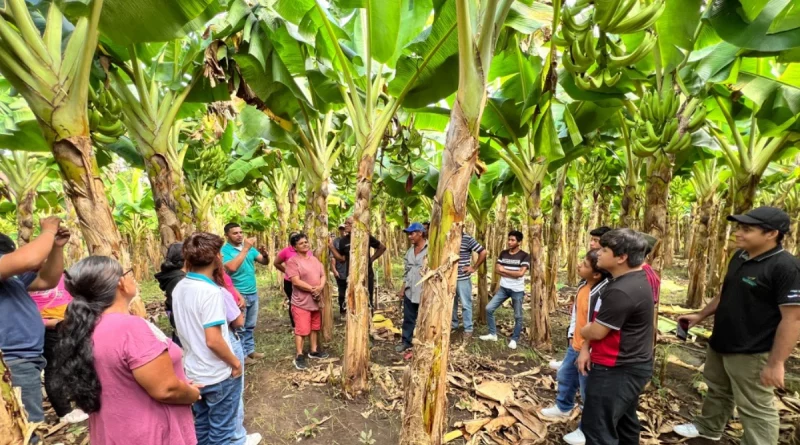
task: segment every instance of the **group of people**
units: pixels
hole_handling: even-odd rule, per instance
[[[699,313],[680,316],[678,322],[688,330],[713,314],[715,318],[703,372],[708,389],[701,412],[692,423],[675,426],[674,432],[683,437],[719,440],[736,407],[744,432],[741,445],[775,445],[779,438],[779,417],[774,401],[774,388],[784,387],[784,365],[800,337],[800,261],[782,248],[782,241],[790,226],[790,218],[784,211],[772,207],[759,207],[744,215],[730,215],[728,220],[737,224],[735,232],[737,250],[732,255],[722,287],[717,296]],[[656,241],[629,229],[600,228],[592,231],[592,243],[577,271],[582,280],[573,304],[567,351],[563,361],[556,364],[558,388],[555,404],[540,411],[544,418],[570,417],[578,392],[583,405],[579,427],[562,438],[568,444],[616,444],[633,445],[639,443],[640,426],[636,411],[639,397],[652,376],[654,341],[654,307],[658,300],[658,278],[644,260]]]
[[[44,371],[45,390],[57,415],[65,422],[88,420],[92,444],[141,443],[254,445],[262,441],[259,434],[247,434],[244,425],[244,366],[260,360],[253,336],[258,317],[258,294],[254,264],[269,264],[267,252],[255,248],[255,239],[245,239],[239,224],[225,225],[225,238],[201,231],[170,247],[156,277],[166,297],[167,314],[174,331],[172,338],[144,319],[129,314],[129,304],[139,291],[132,272],[110,257],[90,256],[63,271],[63,248],[71,235],[56,216],[42,219],[39,237],[17,249],[10,237],[0,234],[0,349],[31,422],[44,422],[41,375]],[[736,405],[744,430],[743,445],[777,444],[779,427],[772,388],[784,385],[784,364],[800,336],[800,262],[780,246],[791,219],[777,208],[760,207],[744,215],[732,215],[737,245],[718,296],[699,313],[681,316],[678,322],[691,328],[710,316],[716,316],[703,373],[709,388],[702,411],[692,423],[674,427],[675,434],[718,440]],[[639,443],[638,399],[653,374],[654,315],[660,280],[645,261],[657,240],[632,230],[602,227],[592,230],[589,248],[577,271],[582,280],[573,303],[566,356],[558,365],[556,404],[541,410],[543,418],[568,417],[575,408],[577,393],[583,405],[579,427],[562,438],[569,444],[635,444]],[[295,368],[306,369],[306,360],[328,357],[319,344],[320,301],[329,273],[312,253],[307,235],[293,232],[273,264],[282,271],[296,347]],[[508,347],[515,349],[522,333],[525,275],[532,259],[521,247],[522,233],[512,229],[494,267],[500,282],[487,308],[488,333],[480,340],[498,341],[494,314],[509,297],[512,301],[515,323]],[[396,351],[411,355],[428,249],[426,224],[414,223],[404,229],[411,244],[404,257],[402,341]],[[458,329],[460,304],[464,339],[473,335],[471,274],[486,260],[487,250],[465,232],[463,236],[451,328]],[[341,312],[347,311],[345,295],[349,269],[351,218],[347,220],[330,244]],[[386,249],[380,241],[370,236],[368,283],[375,285],[371,265]],[[311,349],[304,353],[307,336]]]

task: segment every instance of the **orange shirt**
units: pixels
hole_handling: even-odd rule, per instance
[[[589,301],[591,286],[585,285],[580,288],[576,296],[575,302],[576,308],[576,318],[575,329],[572,342],[572,346],[576,351],[580,351],[583,345],[584,339],[580,333],[580,330],[588,323],[588,308],[590,303]]]

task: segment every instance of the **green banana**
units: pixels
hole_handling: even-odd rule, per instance
[[[607,27],[613,15],[619,8],[622,0],[595,0],[594,22],[603,30]],[[605,4],[603,8],[599,8],[598,5],[601,1]]]
[[[625,56],[625,52],[623,48],[618,43],[613,41],[614,40],[608,37],[606,39],[606,45],[610,50],[608,53],[610,58],[611,54],[612,55],[619,58]]]
[[[583,66],[588,67],[595,61],[582,52],[581,45],[577,39],[570,45],[571,54],[577,65],[583,67]]]
[[[607,66],[614,68],[619,68],[636,64],[647,56],[651,52],[657,41],[655,37],[650,33],[646,33],[644,39],[636,49],[630,53],[619,56],[613,54],[609,54],[609,58],[611,61]]]
[[[585,79],[584,75],[576,75],[574,78],[577,86],[582,89],[585,90],[589,90],[593,89],[593,87],[589,81]]]
[[[614,13],[607,26],[613,27],[618,25],[621,21],[625,19],[630,12],[636,5],[638,2],[638,0],[623,0],[620,5]]]
[[[93,130],[98,127],[101,117],[101,115],[97,109],[93,108],[89,111],[89,121],[90,129]]]
[[[611,75],[609,69],[605,69],[603,72],[603,83],[608,87],[614,87],[618,83],[622,76],[622,72],[620,71],[613,75]]]
[[[665,8],[665,0],[657,0],[645,7],[640,9],[637,13],[627,17],[614,26],[605,25],[600,28],[607,32],[614,34],[625,34],[637,32],[647,28],[653,24],[661,15]]]
[[[117,142],[119,137],[115,137],[107,136],[101,133],[92,133],[91,138],[97,142],[105,144],[112,144]]]
[[[108,136],[121,136],[125,130],[120,119],[110,124],[105,125],[101,123],[101,124],[97,126],[97,132],[101,133]]]
[[[584,67],[576,65],[572,60],[571,51],[569,47],[563,54],[561,62],[565,69],[570,73],[574,75],[577,75],[585,72],[588,67]]]
[[[707,114],[707,109],[703,106],[696,109],[688,123],[688,127],[691,132],[696,131],[704,125]]]
[[[562,17],[563,19],[563,27],[568,29],[576,33],[587,31],[591,26],[591,21],[587,20],[582,23],[578,23],[575,19],[574,15],[570,13],[566,13],[570,10],[566,9]]]

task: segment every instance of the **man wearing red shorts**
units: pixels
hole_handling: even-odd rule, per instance
[[[306,235],[302,233],[292,235],[289,242],[297,254],[285,262],[285,277],[292,281],[291,310],[295,325],[296,358],[293,363],[297,369],[302,370],[307,368],[304,352],[304,343],[305,337],[310,337],[310,351],[307,357],[315,359],[327,358],[328,354],[322,351],[318,344],[318,333],[321,327],[321,319],[319,301],[326,284],[326,275],[322,263],[311,254],[309,241]]]

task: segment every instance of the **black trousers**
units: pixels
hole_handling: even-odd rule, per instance
[[[345,312],[346,308],[346,300],[347,282],[346,278],[344,279],[337,278],[336,280],[338,295],[338,301],[340,310],[340,314],[341,313]]]
[[[403,346],[411,347],[415,327],[417,320],[420,303],[414,303],[408,298],[404,296],[403,303],[403,312],[402,335]]]
[[[295,324],[292,313],[292,309],[291,298],[293,290],[292,282],[284,279],[284,291],[287,298],[288,304],[288,313],[290,321],[291,327],[294,328]]]
[[[51,376],[54,371],[55,349],[60,337],[58,329],[46,329],[43,355],[47,363],[44,369],[44,384],[47,397],[59,418],[69,414],[72,410],[71,403],[64,396],[63,388],[59,388],[53,385]]]
[[[593,363],[586,384],[586,398],[581,421],[581,428],[585,436],[587,445],[638,445],[641,427],[636,413],[639,397],[645,386],[652,376],[652,362],[609,367]]]
[[[368,277],[368,291],[370,299],[370,307],[373,312],[376,307],[376,304],[374,296],[374,273],[369,272]]]

